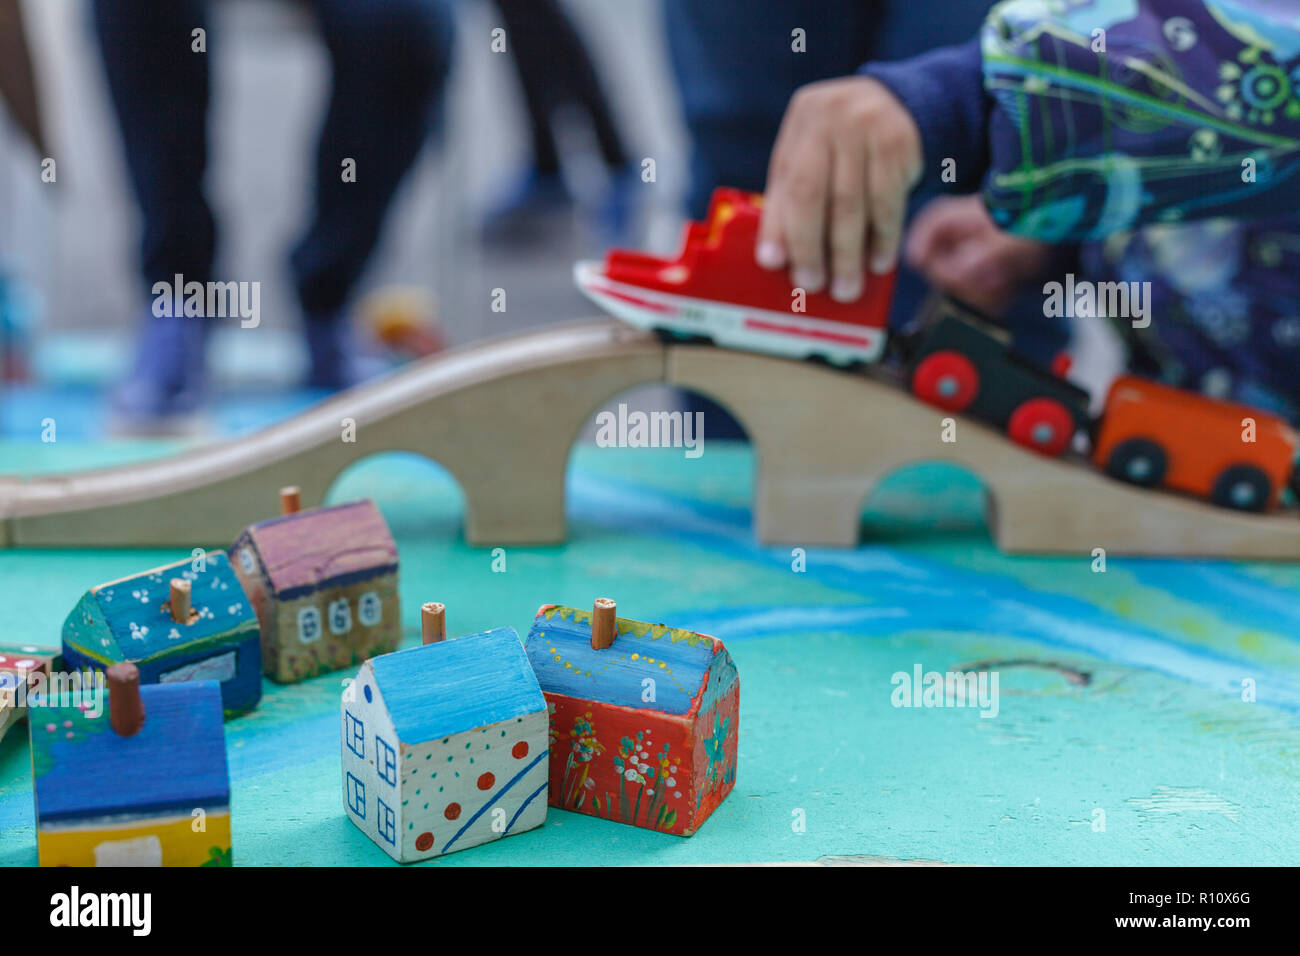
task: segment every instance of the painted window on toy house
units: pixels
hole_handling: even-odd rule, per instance
[[[361,759],[365,758],[364,745],[364,723],[350,712],[345,710],[346,732],[346,738],[349,749]]]
[[[363,626],[372,627],[380,623],[382,615],[382,603],[377,593],[372,591],[362,595],[358,602],[358,618]]]
[[[346,783],[345,798],[348,809],[361,819],[365,819],[366,813],[365,786],[359,779],[349,772],[346,776]]]
[[[329,603],[329,623],[331,634],[340,635],[350,632],[352,628],[352,617],[350,605],[346,598],[341,598]]]
[[[310,643],[320,639],[322,630],[320,612],[316,606],[299,608],[298,617],[298,633],[300,641],[304,643]]]
[[[377,831],[380,837],[389,843],[395,845],[396,825],[395,814],[391,807],[384,803],[382,799],[377,798]]]
[[[395,750],[377,735],[376,740],[376,769],[380,778],[391,785],[396,786],[397,782]]]

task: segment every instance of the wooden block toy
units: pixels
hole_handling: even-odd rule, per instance
[[[1277,507],[1280,494],[1287,486],[1298,487],[1296,466],[1297,434],[1282,418],[1256,408],[1196,394],[1126,374],[1112,384],[1097,432],[1093,456],[1096,465],[1114,477],[1144,487],[1164,486],[1212,501],[1219,506],[1246,511],[1264,511]]]
[[[67,617],[62,630],[63,661],[69,670],[101,670],[124,661],[138,666],[141,682],[148,684],[211,679],[220,684],[223,709],[229,717],[254,709],[261,697],[261,649],[256,615],[224,552],[216,551],[91,588]]]
[[[445,336],[439,326],[436,303],[428,290],[418,287],[400,286],[381,288],[366,295],[358,307],[362,325],[376,341],[391,350],[414,357],[424,357],[442,351],[446,346]]]
[[[262,636],[262,661],[266,675],[279,682],[294,682],[357,664],[371,656],[396,650],[401,638],[397,549],[387,524],[373,501],[365,500],[300,512],[298,488],[281,489],[282,516],[247,527],[230,551],[235,571],[256,610]]]
[[[107,712],[102,699],[73,706],[52,698],[32,710],[29,728],[34,779],[38,854],[40,866],[231,866],[230,796],[224,736],[221,688],[214,680],[141,685],[141,674],[133,664],[116,664],[107,670]]]
[[[515,630],[506,627],[449,641],[426,635],[427,644],[367,660],[344,693],[341,711],[343,799],[349,819],[395,860],[405,863],[433,858],[543,825],[546,813],[548,727],[546,703]]]
[[[550,803],[557,807],[681,836],[691,836],[734,787],[737,767],[739,681],[735,664],[719,639],[689,631],[615,617],[615,602],[600,598],[590,612],[552,605],[540,608],[527,640],[527,652],[547,701],[550,717]]]
[[[26,712],[26,705],[29,694],[41,688],[39,675],[48,680],[60,657],[57,651],[42,649],[32,645],[0,645],[0,740],[9,728],[22,719]]]
[[[666,331],[679,336],[707,338],[721,345],[797,358],[819,356],[838,364],[876,361],[887,343],[888,313],[895,275],[863,274],[864,294],[854,303],[841,303],[831,298],[828,291],[807,292],[793,288],[786,271],[762,269],[754,258],[763,197],[736,189],[720,188],[713,192],[706,222],[688,224],[681,253],[672,260],[625,250],[611,250],[603,262],[579,262],[575,267],[575,282],[590,299],[614,316],[637,327]]]

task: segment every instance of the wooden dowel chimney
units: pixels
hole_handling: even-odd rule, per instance
[[[429,644],[446,640],[445,604],[438,602],[429,602],[422,605],[422,612],[421,619],[423,644]]]
[[[280,489],[280,493],[281,511],[282,515],[286,515],[298,513],[301,509],[301,498],[299,486],[287,486]]]
[[[616,603],[612,599],[604,598],[597,598],[594,603],[592,618],[591,639],[592,648],[598,650],[605,649],[613,645],[616,635]]]
[[[191,583],[187,580],[178,578],[170,579],[170,586],[169,609],[173,621],[182,624],[189,624],[191,609]]]
[[[122,737],[131,737],[142,729],[145,719],[145,713],[140,694],[139,681],[139,672],[136,666],[130,663],[120,663],[107,668],[107,675],[109,698],[110,723],[113,730]]]

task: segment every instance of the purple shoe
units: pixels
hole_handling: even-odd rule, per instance
[[[483,241],[492,244],[522,245],[545,241],[553,232],[557,217],[567,214],[573,209],[573,198],[560,174],[543,174],[531,168],[507,189],[495,205],[485,213],[480,228],[480,236]]]
[[[204,319],[193,317],[157,317],[149,311],[139,332],[136,359],[130,375],[118,386],[112,397],[112,410],[119,426],[128,431],[169,431],[182,420],[194,416],[201,408],[206,397],[206,357],[209,323]]]
[[[345,389],[361,383],[383,369],[382,363],[376,364],[379,360],[367,354],[352,329],[346,313],[341,311],[323,316],[306,316],[304,327],[310,362],[310,368],[306,385],[312,389],[334,391]]]

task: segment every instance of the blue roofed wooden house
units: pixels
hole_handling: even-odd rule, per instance
[[[123,688],[111,680],[107,699],[48,700],[30,710],[29,731],[33,768],[38,853],[40,866],[229,866],[231,862],[230,796],[224,736],[221,692],[216,682],[202,681],[139,686]],[[135,703],[128,707],[124,732],[122,710],[133,696]],[[109,674],[131,669],[131,665],[116,665]]]
[[[516,632],[508,627],[447,641],[440,641],[379,656],[364,662],[354,682],[345,690],[341,708],[342,785],[346,811],[352,822],[394,859],[405,863],[432,858],[543,825],[547,803],[547,721],[545,701]]]
[[[70,670],[103,669],[119,662],[132,662],[138,667],[142,684],[167,683],[189,680],[214,680],[220,684],[223,709],[228,716],[254,709],[261,697],[261,650],[257,618],[224,552],[217,551],[97,586],[86,593],[65,620],[62,632],[63,665]]]

